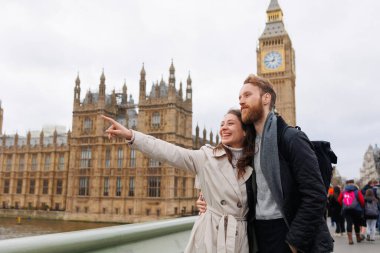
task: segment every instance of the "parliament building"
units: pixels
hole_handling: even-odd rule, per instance
[[[169,77],[167,81],[154,82],[148,94],[147,87],[146,73],[143,65],[140,74],[138,103],[129,95],[125,82],[119,93],[114,90],[111,94],[106,94],[106,78],[103,70],[97,92],[81,93],[81,82],[78,74],[74,86],[73,99],[72,130],[65,133],[56,129],[45,129],[40,132],[28,132],[26,136],[3,134],[3,108],[0,101],[0,214],[17,215],[24,213],[33,216],[70,220],[104,221],[113,222],[135,222],[196,214],[195,202],[199,191],[194,188],[194,173],[174,167],[148,157],[127,145],[124,139],[109,140],[105,134],[108,125],[100,115],[110,116],[125,126],[159,138],[188,149],[196,149],[207,143],[214,145],[219,142],[218,138],[204,129],[201,136],[198,125],[193,136],[192,109],[193,94],[191,78],[189,74],[185,84],[176,82],[175,68],[172,62],[169,68]],[[271,0],[267,13],[267,22],[257,48],[257,74],[269,79],[273,83],[278,96],[276,109],[290,125],[295,125],[295,56],[291,41],[284,27],[282,10],[276,0]]]

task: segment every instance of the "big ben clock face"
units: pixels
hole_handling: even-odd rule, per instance
[[[278,68],[282,65],[283,61],[282,54],[276,51],[269,51],[264,57],[264,64],[267,69],[274,70]]]

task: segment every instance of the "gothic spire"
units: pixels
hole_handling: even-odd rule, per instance
[[[182,101],[183,97],[182,84],[182,80],[180,83],[179,89],[179,93],[178,91],[179,96],[181,99]]]
[[[145,77],[146,73],[144,67],[144,62],[141,70],[140,73],[140,85],[139,98],[139,102],[143,102],[146,98],[146,81]]]
[[[278,0],[271,0],[271,1],[266,12],[267,12],[267,20],[265,28],[263,33],[260,37],[260,39],[272,37],[276,37],[280,36],[287,35],[283,21],[283,13],[278,3]]]
[[[124,78],[124,82],[122,90],[123,90],[122,101],[123,104],[126,104],[127,102],[127,88],[126,81]]]
[[[169,87],[174,87],[175,85],[175,70],[173,62],[173,58],[169,69]]]
[[[170,73],[172,70],[174,73],[175,70],[173,62],[173,58],[171,61],[171,65],[169,69]]]
[[[145,76],[146,73],[144,68],[144,64],[143,62],[142,68],[140,72],[141,77],[142,76]]]
[[[186,100],[188,100],[192,101],[192,80],[190,76],[190,71],[187,79],[186,95]]]
[[[271,0],[271,1],[268,7],[267,12],[272,11],[282,10],[281,9],[279,5],[278,0]]]
[[[100,80],[103,84],[105,81],[104,69],[103,67],[102,72],[100,79]]]
[[[75,81],[74,96],[74,106],[80,104],[80,91],[81,93],[80,82],[79,73],[78,71],[77,77]]]
[[[105,79],[104,70],[103,68],[102,73],[100,78],[99,91],[99,100],[100,100],[104,101],[105,99],[105,90],[106,88],[105,83]]]
[[[80,86],[80,82],[79,73],[78,71],[77,77],[75,81],[76,86]]]
[[[126,79],[124,79],[123,89],[123,93],[125,91],[126,93],[127,90]]]

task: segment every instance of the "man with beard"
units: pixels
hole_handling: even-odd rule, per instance
[[[248,199],[250,210],[248,230],[252,237],[251,242],[255,241],[254,234],[256,234],[259,253],[306,252],[333,252],[333,241],[323,216],[325,209],[327,198],[317,159],[311,143],[308,138],[302,131],[288,126],[282,118],[274,113],[276,94],[271,83],[267,80],[251,74],[244,82],[239,95],[239,101],[241,108],[243,122],[247,124],[253,124],[255,129],[255,153],[253,161],[254,172],[252,176],[252,183],[253,197]],[[205,210],[205,202],[198,201],[198,208]]]

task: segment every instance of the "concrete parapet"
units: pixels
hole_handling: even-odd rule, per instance
[[[102,228],[78,231],[44,235],[4,240],[0,241],[0,248],[2,253],[22,253],[26,252],[31,253],[77,253],[86,252],[113,247],[130,243],[149,239],[173,233],[189,230],[191,229],[197,217],[191,217],[179,218],[168,220],[124,225]]]

